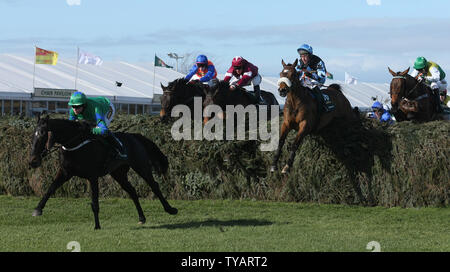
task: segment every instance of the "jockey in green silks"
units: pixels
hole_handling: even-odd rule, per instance
[[[97,135],[104,136],[104,138],[116,151],[116,159],[126,159],[127,157],[126,153],[122,144],[108,128],[109,125],[113,119],[115,112],[115,107],[106,97],[93,97],[87,98],[84,93],[77,91],[71,95],[68,105],[71,106],[69,113],[69,120],[86,120],[95,123],[96,125],[91,131],[92,134]]]

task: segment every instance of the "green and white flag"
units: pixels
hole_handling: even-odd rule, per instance
[[[155,55],[155,59],[154,66],[156,66],[168,68],[173,68],[173,67],[168,65],[161,59]]]

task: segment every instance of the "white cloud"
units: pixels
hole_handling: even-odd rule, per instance
[[[66,0],[67,4],[70,6],[72,6],[77,5],[77,6],[81,5],[81,0]]]
[[[380,6],[381,4],[381,0],[366,0],[367,4],[370,6],[375,6],[373,5]]]

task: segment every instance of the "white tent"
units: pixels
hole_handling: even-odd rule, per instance
[[[89,96],[106,96],[117,104],[155,105],[159,103],[158,98],[162,93],[160,83],[165,84],[185,75],[171,69],[160,67],[154,67],[154,63],[130,63],[122,61],[104,61],[101,66],[97,66],[85,64],[79,64],[77,78],[76,89],[84,92]],[[21,56],[9,54],[0,54],[0,98],[2,102],[2,113],[8,112],[9,107],[14,108],[20,104],[20,113],[27,112],[36,107],[31,104],[26,107],[21,105],[29,102],[46,100],[50,101],[59,99],[34,97],[34,87],[39,88],[63,89],[70,90],[75,89],[76,66],[77,60],[73,59],[65,59],[60,57],[56,65],[34,64],[34,56]],[[352,105],[362,108],[370,107],[373,102],[372,97],[376,97],[380,102],[387,102],[389,98],[389,84],[366,83],[362,82],[349,85],[343,82],[334,80],[327,80],[326,85],[334,83],[340,84],[344,93]],[[263,75],[261,89],[274,93],[280,104],[284,104],[285,98],[280,97],[277,90],[278,77],[267,77]],[[62,109],[67,106],[62,103],[53,107]],[[219,72],[219,78],[223,77],[223,73]],[[117,86],[116,82],[122,83],[121,87]],[[149,112],[157,112],[156,108]]]

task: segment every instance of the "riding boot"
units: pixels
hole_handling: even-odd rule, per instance
[[[324,102],[324,99],[320,87],[317,86],[313,89],[316,95],[317,100],[318,104],[320,110],[319,110],[320,112],[325,111],[326,113],[327,109],[327,108]]]
[[[265,100],[262,98],[261,93],[260,86],[255,84],[254,89],[255,96],[258,102],[258,104],[264,105],[267,104]]]
[[[110,145],[114,151],[112,155],[113,157],[113,159],[122,160],[126,160],[127,158],[127,156],[125,148],[121,142],[119,140],[113,133],[109,133],[105,139]]]

